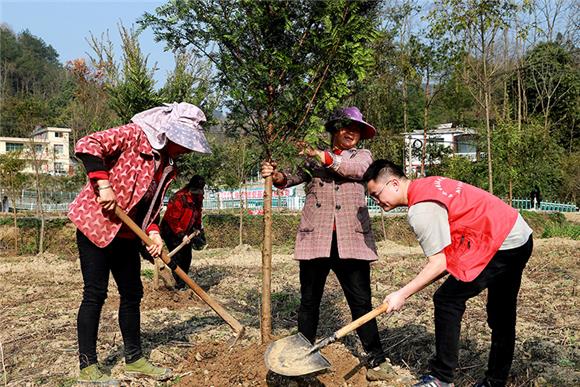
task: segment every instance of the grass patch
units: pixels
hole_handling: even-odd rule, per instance
[[[568,223],[562,224],[549,224],[545,227],[544,231],[541,236],[541,238],[545,238],[558,237],[568,238],[576,240],[580,240],[580,224]]]
[[[154,271],[151,269],[143,269],[141,272],[141,276],[147,279],[152,280],[154,276]]]

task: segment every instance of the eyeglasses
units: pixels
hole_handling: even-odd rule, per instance
[[[379,199],[378,199],[380,195],[384,190],[387,186],[387,185],[393,181],[393,179],[391,179],[384,183],[382,187],[379,191],[375,193],[370,195],[370,196],[374,202],[378,203],[379,201]]]

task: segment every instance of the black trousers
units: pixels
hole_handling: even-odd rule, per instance
[[[334,232],[330,257],[300,261],[301,301],[298,316],[298,330],[309,340],[314,344],[319,320],[319,309],[327,276],[331,270],[335,273],[342,288],[351,311],[352,319],[356,319],[372,310],[370,279],[370,265],[368,261],[353,259],[339,259],[336,235]],[[376,319],[373,319],[356,330],[365,350],[370,356],[370,365],[373,367],[383,362],[385,358],[380,340]]]
[[[77,243],[79,251],[81,269],[84,283],[82,302],[78,311],[77,326],[80,368],[84,368],[97,362],[96,344],[101,310],[107,296],[108,280],[111,272],[117,285],[120,296],[120,302],[118,318],[124,344],[124,354],[127,363],[134,362],[142,356],[140,337],[140,304],[143,294],[143,288],[140,276],[140,270],[139,241],[117,238],[104,248],[100,248],[95,245],[83,234],[77,230]]]
[[[199,234],[191,240],[190,244],[185,246],[172,257],[172,259],[187,275],[189,271],[192,259],[192,249],[201,250],[207,244],[204,230],[202,229]],[[179,239],[175,234],[162,224],[161,235],[167,247],[170,252],[182,243],[183,239]],[[173,271],[173,276],[176,282],[176,289],[182,289],[186,287],[185,282]]]
[[[434,294],[435,316],[436,354],[431,363],[432,374],[441,380],[449,383],[453,381],[454,371],[458,363],[459,342],[461,322],[466,306],[466,301],[480,293],[484,289],[488,288],[487,311],[487,322],[492,332],[490,352],[486,377],[496,386],[505,385],[512,363],[516,334],[515,330],[516,320],[517,298],[520,287],[523,270],[532,252],[533,242],[531,235],[526,244],[518,248],[498,251],[486,267],[477,278],[470,282],[461,282],[452,277],[448,278]]]
[[[179,250],[171,259],[187,274],[189,271],[192,259],[192,247],[190,243]],[[172,235],[167,235],[162,237],[163,238],[169,251],[171,251],[181,244],[182,240],[179,240]],[[176,288],[181,289],[186,287],[185,282],[173,271],[173,276],[176,282]]]

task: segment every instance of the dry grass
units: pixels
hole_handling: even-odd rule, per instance
[[[287,383],[265,374],[261,356],[264,348],[259,345],[260,267],[260,250],[246,246],[238,249],[211,249],[195,253],[191,276],[248,328],[248,335],[231,355],[222,349],[232,333],[212,311],[190,294],[151,290],[151,280],[143,278],[146,290],[142,308],[143,349],[157,362],[173,367],[178,376],[172,383],[192,386],[219,385],[275,385]],[[76,344],[76,315],[81,296],[82,282],[77,262],[54,255],[38,256],[0,256],[0,340],[4,356],[2,377],[12,386],[31,385],[71,386],[77,373]],[[519,313],[517,347],[510,386],[565,385],[580,385],[578,362],[580,353],[577,336],[580,327],[577,314],[580,242],[563,239],[538,240],[523,281]],[[402,312],[378,318],[384,347],[399,373],[399,381],[371,384],[375,386],[399,385],[410,376],[418,376],[425,370],[434,347],[432,297],[435,286],[412,298]],[[468,385],[484,373],[490,334],[485,321],[485,299],[483,294],[469,303],[463,326],[458,386]],[[373,267],[374,305],[378,304],[386,293],[400,286],[416,274],[425,260],[416,246],[403,246],[390,242],[380,242],[381,261]],[[281,337],[295,332],[299,290],[297,266],[287,251],[274,256],[273,301],[274,334]],[[335,366],[330,374],[298,380],[295,385],[364,385],[364,370],[357,366],[361,348],[357,336],[351,334],[325,352]],[[98,348],[100,359],[115,375],[122,375],[122,343],[117,322],[118,296],[112,282],[101,320]],[[320,337],[328,335],[349,321],[349,312],[337,281],[330,275],[324,296],[319,333]],[[126,385],[153,385],[146,382],[124,379]],[[145,261],[142,268],[151,269]]]

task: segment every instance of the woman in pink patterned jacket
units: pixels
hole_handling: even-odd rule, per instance
[[[140,242],[135,234],[114,215],[115,206],[120,206],[138,224],[145,229],[155,244],[146,248],[152,256],[159,256],[163,246],[157,223],[163,197],[168,186],[175,176],[174,160],[177,156],[194,151],[205,153],[211,152],[200,125],[207,120],[199,107],[186,103],[173,103],[145,111],[134,116],[131,123],[92,134],[82,138],[76,144],[75,155],[83,162],[90,180],[70,206],[68,216],[77,227],[77,241],[84,284],[83,297],[78,314],[77,322],[80,368],[79,382],[84,385],[119,385],[118,381],[103,373],[98,366],[96,348],[98,327],[102,307],[107,296],[109,273],[113,275],[120,295],[119,322],[124,343],[125,369],[126,374],[152,377],[158,380],[165,380],[171,376],[171,370],[154,366],[143,356],[140,339],[140,302],[143,295],[143,289],[140,277]]]
[[[365,196],[365,188],[362,178],[372,161],[371,151],[355,148],[361,139],[371,139],[376,133],[376,128],[364,121],[358,107],[347,107],[336,111],[325,126],[332,136],[332,150],[305,149],[302,153],[314,159],[298,173],[293,175],[275,170],[275,163],[262,162],[262,177],[272,176],[274,184],[279,188],[305,183],[306,197],[295,245],[295,259],[299,261],[301,298],[298,314],[298,329],[311,343],[315,341],[319,317],[319,309],[327,276],[331,270],[336,274],[348,302],[353,320],[371,311],[370,263],[378,258]],[[369,355],[367,378],[372,381],[386,379],[392,370],[384,355],[376,322],[375,318],[356,330],[365,350]]]

